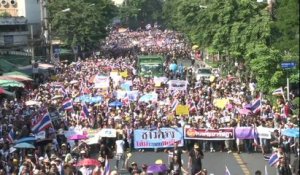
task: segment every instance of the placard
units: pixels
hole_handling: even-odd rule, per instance
[[[187,105],[178,105],[176,108],[176,115],[189,115],[189,106]]]
[[[183,147],[183,128],[159,128],[161,129],[150,130],[142,129],[138,129],[134,130],[134,148],[161,148],[174,147],[174,143],[177,142],[179,147]]]
[[[184,137],[184,139],[204,140],[233,140],[234,138],[234,128],[229,128],[211,129],[207,129],[203,128],[199,129],[195,128],[185,128]]]

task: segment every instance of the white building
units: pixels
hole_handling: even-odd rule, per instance
[[[28,47],[29,43],[28,37],[29,39],[31,34],[31,29],[33,29],[33,34],[36,38],[40,36],[41,22],[41,15],[40,0],[0,0],[0,50],[10,50],[24,48]]]

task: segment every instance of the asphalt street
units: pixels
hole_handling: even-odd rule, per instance
[[[254,175],[255,170],[261,170],[264,175],[264,170],[266,164],[269,175],[276,175],[276,169],[269,166],[267,161],[265,161],[261,153],[250,153],[252,154],[244,153],[238,154],[234,153],[218,152],[211,153],[206,151],[204,154],[204,158],[202,162],[204,168],[208,170],[208,175],[224,175],[225,171],[225,166],[227,166],[231,174],[232,175]],[[164,163],[168,164],[167,159],[168,154],[163,152],[134,152],[129,160],[129,166],[132,161],[136,162],[140,168],[142,164],[153,164],[156,160],[161,159]],[[187,167],[188,153],[184,153],[183,156],[184,168],[188,171]],[[111,160],[110,163],[112,170],[114,170],[115,160]],[[124,171],[120,171],[121,174],[128,174],[128,172]]]

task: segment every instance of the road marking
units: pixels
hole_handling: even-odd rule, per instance
[[[245,163],[241,158],[239,154],[235,153],[233,153],[233,155],[235,159],[241,168],[244,174],[245,175],[250,175],[251,174],[248,168]]]

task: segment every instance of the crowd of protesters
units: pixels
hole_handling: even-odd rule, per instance
[[[17,90],[22,93],[15,98],[1,97],[0,110],[1,127],[0,132],[0,174],[77,174],[105,174],[105,162],[107,158],[117,160],[116,170],[120,167],[125,168],[132,174],[147,174],[147,164],[139,165],[135,162],[129,163],[131,156],[125,155],[126,151],[149,151],[144,149],[134,150],[134,129],[154,129],[168,127],[184,127],[214,129],[230,127],[245,126],[275,128],[271,139],[260,139],[257,144],[254,139],[241,139],[213,141],[197,141],[185,140],[184,148],[179,148],[175,142],[173,148],[155,151],[168,151],[169,159],[168,173],[173,174],[189,173],[194,174],[207,174],[207,170],[203,169],[201,162],[205,152],[223,151],[229,153],[233,151],[249,153],[259,151],[266,155],[276,150],[281,157],[276,166],[280,175],[299,174],[298,165],[290,166],[297,163],[291,159],[292,155],[299,156],[299,139],[281,135],[282,129],[299,127],[299,116],[292,114],[289,104],[279,97],[275,105],[264,99],[259,113],[240,114],[238,110],[250,104],[259,94],[255,88],[255,84],[246,84],[239,79],[230,75],[223,77],[217,75],[209,82],[203,79],[198,82],[194,81],[193,74],[179,72],[180,78],[190,81],[185,91],[169,91],[167,83],[163,82],[158,86],[153,78],[138,77],[136,54],[141,53],[170,55],[165,64],[166,77],[170,79],[179,78],[175,76],[168,76],[169,64],[176,64],[177,58],[189,58],[191,50],[180,34],[170,31],[163,32],[158,30],[153,31],[127,32],[114,32],[107,38],[107,45],[124,48],[137,47],[138,53],[127,53],[114,59],[103,57],[99,58],[93,57],[70,64],[62,63],[55,68],[55,74],[46,82],[34,88],[27,81],[27,86]],[[90,129],[109,128],[118,129],[117,138],[101,138],[97,144],[92,146],[81,140],[77,140],[73,143],[63,134],[71,128],[85,131]],[[35,134],[32,129],[34,125],[46,113],[50,113],[52,122],[50,127],[45,128],[46,138],[41,141],[34,141],[35,149],[14,149],[15,141]],[[131,81],[130,90],[138,91],[137,99],[132,101],[125,97],[118,98],[117,93],[123,83]],[[189,115],[177,115],[171,104],[176,100],[181,104],[189,106]],[[84,95],[88,95],[94,97],[101,96],[102,100],[98,102],[86,103],[76,102],[75,98]],[[100,161],[100,166],[76,166],[82,159],[96,157]],[[105,89],[95,87],[95,79],[98,75],[109,77],[109,84]],[[138,101],[141,96],[154,91],[158,96],[156,100]],[[213,103],[214,99],[229,99],[225,107],[221,108]],[[188,166],[182,164],[182,154],[189,150],[189,158]],[[111,77],[111,72],[127,72],[126,76]],[[66,100],[72,100],[72,107],[67,109],[62,106]],[[110,104],[117,101],[123,105],[111,106]],[[26,104],[30,100],[38,103],[32,104]],[[111,174],[118,174],[118,171],[112,171]],[[193,66],[185,68],[192,71]]]

